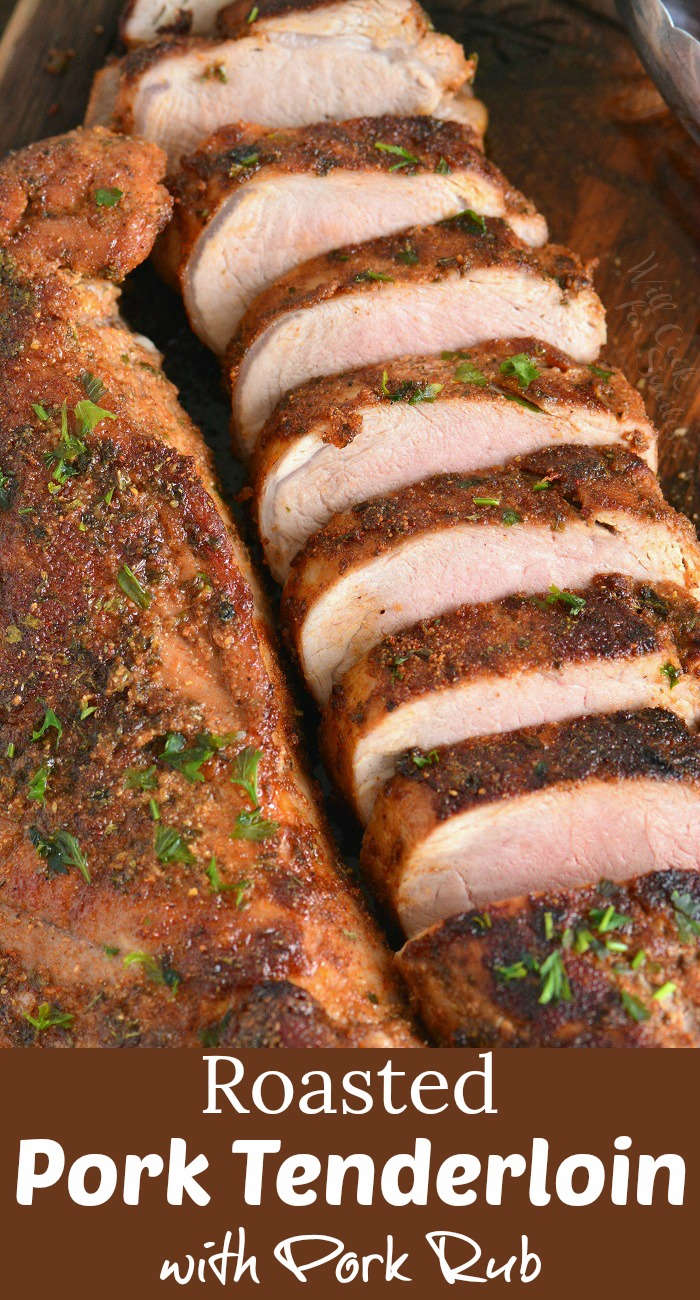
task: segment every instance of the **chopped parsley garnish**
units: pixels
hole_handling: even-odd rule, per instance
[[[87,861],[75,836],[62,828],[51,835],[45,835],[36,827],[30,827],[28,835],[38,854],[46,860],[49,875],[65,875],[71,867],[77,868],[87,884],[91,882]]]
[[[10,508],[11,500],[10,490],[12,481],[11,477],[7,475],[0,468],[0,509],[7,510]]]
[[[542,479],[532,485],[532,490],[537,492],[547,490],[551,487],[551,481],[547,479]]]
[[[601,368],[591,363],[588,367],[591,372],[597,377],[605,381],[609,380],[613,374],[612,370],[608,370]]]
[[[441,157],[436,165],[435,169],[436,173],[440,174],[445,175],[449,174],[451,170],[446,160],[442,157]]]
[[[676,991],[677,985],[672,981],[667,981],[654,991],[653,996],[652,994],[654,1000],[661,1001],[672,995]]]
[[[36,741],[42,738],[49,729],[53,729],[57,732],[56,741],[57,746],[63,734],[63,728],[61,723],[55,712],[50,708],[46,708],[43,720],[38,730],[32,732],[32,740]]]
[[[577,595],[566,590],[563,590],[552,584],[545,599],[546,605],[554,605],[557,603],[561,603],[567,606],[570,610],[572,615],[577,615],[582,611],[585,606],[586,602],[585,598]]]
[[[455,371],[455,378],[460,382],[473,384],[482,387],[487,386],[487,381],[486,377],[468,358],[460,362]]]
[[[506,390],[499,390],[502,396],[507,400],[515,403],[525,408],[541,415],[545,413],[537,405],[521,395],[505,391]]]
[[[110,208],[118,205],[123,197],[123,191],[116,187],[102,187],[97,189],[95,196],[96,206]]]
[[[149,800],[149,810],[151,814],[151,817],[154,822],[159,822],[161,818],[160,807],[156,799],[152,797]]]
[[[463,225],[464,219],[477,228],[482,234],[486,233],[487,229],[485,217],[477,213],[471,209],[465,209],[463,213],[458,214],[458,216],[452,219]]]
[[[571,990],[562,956],[560,950],[555,950],[540,964],[539,971],[542,986],[540,995],[538,999],[539,1004],[546,1005],[551,1002],[562,1001],[571,1001],[572,997]]]
[[[543,917],[544,931],[546,939],[550,941],[553,937],[554,931],[554,924],[551,912],[545,912]]]
[[[630,968],[635,971],[641,968],[645,963],[647,959],[646,952],[642,949],[637,952],[630,962]]]
[[[246,20],[247,24],[252,24],[257,18],[259,14],[259,7],[256,5],[251,8]]]
[[[125,772],[124,783],[128,789],[146,791],[155,789],[157,786],[157,777],[155,765],[153,765],[143,770],[134,768],[130,768]]]
[[[490,497],[474,497],[472,503],[474,506],[489,507],[496,507],[500,505],[500,498]]]
[[[123,959],[123,965],[128,968],[135,965],[140,965],[148,977],[156,983],[161,984],[170,989],[174,998],[182,981],[180,976],[167,962],[159,962],[153,955],[143,951],[134,951],[125,955]]]
[[[95,713],[97,709],[97,705],[93,706],[86,706],[82,707],[79,716],[79,721],[83,721]]]
[[[35,801],[42,805],[45,803],[46,792],[49,778],[50,770],[48,764],[42,764],[32,777],[28,784],[27,797],[31,800]]]
[[[367,269],[367,270],[357,273],[354,280],[358,282],[367,281],[374,281],[390,283],[394,283],[394,279],[386,273]]]
[[[207,65],[202,73],[202,79],[207,80],[216,80],[224,84],[228,83],[228,75],[225,67],[221,62]]]
[[[504,360],[499,367],[501,373],[505,375],[515,375],[524,390],[539,376],[540,371],[532,359],[526,353],[518,353]]]
[[[234,177],[241,171],[258,163],[259,159],[259,153],[252,152],[232,162],[229,168],[229,176]]]
[[[606,909],[594,908],[589,911],[589,918],[592,924],[600,934],[608,933],[613,930],[622,928],[629,923],[629,918],[617,912],[611,903]]]
[[[112,945],[107,944],[103,944],[102,949],[106,956],[111,958],[115,957],[119,955],[120,951],[119,947]]]
[[[203,765],[214,757],[222,748],[238,739],[238,733],[232,733],[221,737],[205,732],[197,735],[191,745],[187,746],[184,736],[180,733],[169,733],[166,738],[165,747],[158,761],[178,771],[192,783],[201,782],[204,778],[200,770]]]
[[[388,372],[384,369],[382,379],[382,393],[392,402],[406,402],[413,405],[423,402],[433,402],[443,388],[443,384],[435,383],[423,383],[413,380],[407,380],[400,383],[395,390],[390,390],[388,386]]]
[[[154,843],[155,852],[159,861],[165,864],[174,863],[180,863],[186,865],[192,865],[197,861],[189,848],[185,838],[181,832],[174,828],[159,823],[156,828]]]
[[[391,166],[389,170],[393,172],[406,168],[419,165],[420,161],[417,157],[411,154],[403,147],[390,144],[378,140],[374,142],[374,146],[377,150],[397,157],[402,160]]]
[[[32,1015],[26,1012],[22,1013],[25,1020],[36,1030],[37,1034],[54,1027],[67,1028],[72,1024],[74,1017],[72,1013],[63,1013],[52,1008],[46,1002],[39,1005],[36,1015]]]
[[[660,671],[667,679],[670,689],[675,688],[679,681],[682,673],[679,670],[673,663],[669,661],[662,665]]]
[[[89,435],[103,419],[116,420],[115,414],[99,406],[91,399],[86,397],[77,403],[74,409],[74,415],[80,426],[80,432],[82,436]]]
[[[502,522],[507,526],[512,526],[522,522],[522,515],[517,511],[508,507],[502,514]]]
[[[250,811],[242,811],[237,814],[234,830],[231,834],[232,839],[243,839],[255,842],[259,842],[274,835],[279,828],[277,822],[265,819],[260,808]]]
[[[411,756],[412,762],[419,770],[429,766],[435,765],[439,763],[439,755],[436,749],[432,749],[426,753],[414,752]]]
[[[508,966],[499,965],[495,967],[495,971],[501,978],[507,982],[514,980],[518,980],[525,979],[530,972],[531,967],[527,966],[524,960],[520,960]]]
[[[644,1022],[650,1018],[650,1012],[643,1002],[635,996],[623,990],[620,995],[622,1004],[625,1011],[629,1017],[638,1023]]]
[[[674,911],[679,937],[682,943],[691,943],[693,939],[700,937],[700,903],[693,898],[691,894],[674,890],[671,895],[671,901]]]
[[[105,385],[102,381],[89,371],[85,370],[79,375],[79,381],[87,397],[92,403],[98,403],[105,389]]]
[[[47,422],[49,419],[49,415],[44,406],[39,403],[32,403],[32,409],[36,416],[43,422]]]
[[[248,746],[238,753],[234,760],[231,781],[245,790],[254,807],[258,807],[260,800],[258,784],[258,772],[259,764],[262,758],[262,751]]]
[[[147,610],[150,605],[152,598],[149,592],[144,588],[128,565],[123,564],[118,572],[117,583],[130,600],[143,610]]]
[[[396,255],[396,259],[406,265],[416,265],[419,261],[419,256],[416,250],[410,243],[407,243]]]

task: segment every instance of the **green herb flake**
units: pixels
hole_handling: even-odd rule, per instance
[[[31,778],[28,784],[27,795],[28,799],[38,802],[42,806],[45,802],[46,793],[50,772],[49,766],[43,763]]]
[[[85,370],[79,375],[79,382],[87,398],[93,403],[98,403],[105,390],[105,386],[102,380],[97,377],[89,371]]]
[[[571,1001],[572,995],[563,959],[560,951],[555,949],[541,964],[539,970],[541,982],[541,991],[538,999],[539,1005],[546,1005],[552,1002]]]
[[[6,749],[6,758],[10,759],[14,758],[15,754],[15,746],[14,742],[9,742]]]
[[[231,778],[232,783],[236,784],[244,789],[254,807],[258,807],[260,800],[258,781],[258,770],[263,751],[247,746],[235,756]]]
[[[49,419],[49,415],[42,403],[32,403],[32,409],[37,418],[43,422],[47,422]]]
[[[163,751],[158,761],[178,771],[191,783],[202,782],[204,778],[200,768],[214,757],[223,748],[239,739],[239,733],[231,733],[221,736],[206,732],[198,734],[190,745],[186,744],[185,737],[180,733],[168,733]]]
[[[557,603],[563,603],[568,608],[573,616],[577,615],[582,611],[585,606],[586,602],[585,598],[565,590],[560,589],[556,585],[552,584],[545,599],[547,605],[554,605]]]
[[[473,497],[473,505],[483,507],[498,507],[500,504],[500,498],[490,497]]]
[[[601,379],[604,381],[608,381],[611,377],[614,371],[604,369],[593,364],[589,364],[588,368],[596,377]]]
[[[377,150],[402,159],[390,167],[391,172],[397,171],[419,165],[420,161],[417,157],[411,154],[403,147],[390,144],[378,140],[374,142],[374,146]]]
[[[548,940],[552,940],[554,933],[554,924],[551,912],[545,912],[543,920],[545,937]]]
[[[522,959],[512,964],[507,966],[500,965],[495,967],[495,973],[502,979],[507,982],[518,980],[525,979],[530,972],[530,968]]]
[[[484,216],[477,213],[471,209],[465,209],[463,213],[459,214],[458,220],[465,218],[480,231],[481,234],[486,234],[487,230],[486,221]]]
[[[635,971],[641,968],[645,963],[647,959],[646,952],[642,949],[635,954],[630,963],[630,968]]]
[[[124,781],[126,788],[133,790],[149,791],[156,788],[158,782],[155,765],[153,765],[144,770],[133,768],[127,769],[124,776]]]
[[[393,277],[386,273],[367,269],[356,274],[354,278],[356,282],[370,281],[377,282],[394,283]]]
[[[660,669],[662,675],[666,677],[670,689],[674,689],[681,677],[681,671],[671,661],[667,661]]]
[[[97,706],[85,706],[81,708],[79,716],[79,721],[83,721],[94,714],[97,710]]]
[[[524,353],[519,353],[508,358],[501,363],[499,368],[501,373],[505,375],[515,375],[523,389],[527,389],[532,382],[540,376],[540,371],[533,359]]]
[[[629,923],[629,918],[617,912],[611,903],[607,908],[603,909],[594,908],[589,911],[589,919],[600,935],[623,927]]]
[[[80,433],[83,438],[92,433],[97,425],[104,419],[115,420],[116,414],[101,407],[88,397],[78,402],[74,409],[74,416],[79,425]]]
[[[653,992],[653,999],[657,1001],[662,1001],[671,996],[677,990],[677,985],[672,981],[667,981]]]
[[[646,1021],[650,1018],[650,1012],[643,1002],[635,996],[623,990],[620,995],[623,1008],[629,1017],[636,1022],[639,1023]]]
[[[279,830],[278,822],[265,819],[260,809],[256,808],[252,811],[242,811],[237,814],[234,830],[231,834],[231,839],[241,839],[256,842],[262,841],[272,836]]]
[[[118,572],[117,579],[118,585],[131,601],[143,610],[147,610],[151,603],[152,598],[149,592],[144,588],[128,565],[123,564]]]
[[[427,767],[439,764],[439,755],[436,749],[432,749],[426,753],[414,752],[411,756],[412,761],[416,768],[421,770]]]
[[[460,362],[455,371],[455,379],[460,382],[473,384],[480,387],[484,387],[488,384],[486,377],[468,358]]]
[[[242,171],[249,167],[253,166],[259,162],[260,155],[256,152],[252,152],[231,163],[229,170],[229,176],[233,178]]]
[[[42,738],[49,729],[56,730],[56,746],[63,735],[63,728],[61,722],[55,713],[52,708],[47,708],[41,725],[38,730],[32,732],[32,740],[37,741]]]
[[[159,822],[161,818],[160,807],[156,799],[151,797],[149,800],[149,810],[151,814],[151,817],[154,822]]]
[[[23,1017],[35,1030],[37,1034],[42,1033],[51,1028],[67,1028],[73,1023],[74,1015],[70,1013],[62,1013],[45,1002],[39,1005],[36,1015],[23,1012]]]
[[[259,7],[256,5],[251,8],[246,20],[247,24],[252,24],[257,18],[259,14]]]
[[[441,156],[435,168],[435,172],[442,175],[450,174],[451,170],[446,160]]]
[[[400,383],[393,391],[388,389],[388,372],[384,370],[382,380],[382,393],[392,402],[405,402],[411,405],[415,405],[424,402],[433,402],[444,386],[438,383],[423,383],[413,380],[407,380]]]
[[[674,890],[671,895],[671,901],[674,911],[679,937],[682,943],[687,944],[700,937],[700,902],[696,901],[690,893]]]
[[[408,242],[396,255],[396,260],[408,266],[415,265],[419,262],[419,255],[413,246]]]
[[[185,838],[182,833],[175,828],[158,823],[156,829],[154,843],[155,854],[158,859],[162,864],[178,863],[186,865],[192,865],[197,861],[189,848]]]
[[[86,859],[75,836],[62,828],[51,835],[45,835],[36,827],[31,827],[28,832],[29,838],[39,855],[45,859],[49,876],[67,874],[70,867],[74,867],[79,871],[86,883],[92,883]]]
[[[119,955],[120,951],[119,947],[112,945],[106,944],[102,944],[102,950],[107,957],[113,958]]]
[[[95,196],[95,202],[98,207],[111,208],[118,205],[123,197],[123,191],[116,187],[102,187],[97,189]]]
[[[504,510],[501,517],[503,523],[507,526],[511,526],[522,523],[522,515],[514,509],[509,508]]]
[[[153,955],[143,951],[134,951],[125,955],[123,959],[123,967],[141,966],[149,979],[170,989],[174,998],[181,983],[181,977],[166,963],[159,962]]]
[[[550,489],[551,485],[550,480],[546,479],[542,479],[532,485],[532,490],[536,492],[544,491]]]

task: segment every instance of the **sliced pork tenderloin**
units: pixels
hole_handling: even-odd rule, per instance
[[[440,923],[406,943],[396,960],[424,1022],[440,1046],[579,1047],[700,1047],[700,872],[668,870],[649,874],[616,886],[608,882],[587,889],[540,894],[492,905],[487,912],[470,911]]]
[[[483,155],[470,128],[424,116],[403,118],[385,116],[271,131],[240,124],[223,128],[183,162],[174,184],[176,213],[161,248],[161,259],[180,286],[193,330],[215,351],[223,352],[249,303],[291,267],[332,249],[454,216],[467,209],[482,215],[502,217],[527,244],[542,245],[547,237],[546,221]]]
[[[545,450],[469,476],[443,475],[362,504],[340,514],[309,541],[293,562],[283,593],[282,614],[308,684],[318,701],[325,702],[335,681],[380,640],[425,618],[433,618],[465,605],[497,600],[513,594],[535,594],[553,587],[569,592],[586,586],[596,574],[622,573],[642,582],[674,582],[696,595],[700,578],[700,552],[692,525],[665,503],[655,477],[641,460],[620,447],[592,448],[567,446]]]
[[[665,869],[700,870],[700,739],[674,714],[660,708],[587,717],[470,740],[426,754],[414,750],[399,761],[396,773],[378,796],[363,842],[362,864],[395,911],[408,937],[457,913],[535,891],[578,888],[604,879],[618,881]]]
[[[496,341],[445,359],[414,357],[309,382],[283,399],[265,425],[257,445],[252,468],[259,529],[268,563],[276,579],[283,582],[292,559],[312,534],[324,526],[333,515],[357,503],[442,472],[470,472],[549,445],[581,443],[587,445],[622,443],[656,469],[658,439],[638,393],[617,369],[578,365],[556,350],[533,339]]]
[[[672,710],[691,724],[700,716],[700,606],[681,589],[669,584],[653,587],[614,575],[595,578],[588,588],[563,596],[546,592],[534,597],[517,595],[486,605],[465,606],[441,618],[424,621],[381,642],[347,673],[331,695],[323,723],[323,746],[328,766],[361,820],[366,821],[381,787],[391,778],[400,755],[413,748],[426,752],[470,738],[590,714],[659,706]]]
[[[585,268],[574,254],[554,244],[537,250],[527,247],[502,220],[465,213],[451,220],[340,249],[311,260],[282,277],[251,304],[229,349],[234,425],[244,451],[250,453],[261,428],[284,394],[313,378],[416,354],[468,348],[487,339],[535,337],[565,350],[576,362],[594,362],[605,339],[604,311]]]
[[[295,126],[328,119],[341,120],[362,115],[436,113],[472,121],[468,98],[455,95],[473,76],[475,64],[455,41],[432,31],[424,12],[411,0],[344,0],[332,5],[309,5],[277,11],[276,6],[247,8],[248,22],[240,11],[233,38],[171,37],[132,51],[122,59],[108,64],[95,78],[86,118],[88,125],[103,125],[156,142],[166,151],[171,167],[210,134],[227,123],[245,120],[278,127]]]
[[[217,19],[223,7],[221,0],[190,0],[185,5],[176,0],[128,0],[120,20],[120,35],[124,44],[130,48],[153,42],[170,35],[207,35],[217,31]]]

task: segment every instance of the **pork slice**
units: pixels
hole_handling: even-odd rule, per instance
[[[458,43],[432,31],[422,10],[410,0],[361,0],[291,9],[279,15],[261,16],[237,26],[234,38],[175,36],[135,50],[97,75],[87,112],[87,124],[111,125],[162,145],[172,166],[220,126],[244,120],[282,128],[318,121],[388,113],[399,115],[444,111],[445,103],[473,76],[475,61],[467,59]]]
[[[487,912],[469,911],[438,924],[410,940],[398,955],[397,962],[423,1020],[441,1046],[580,1047],[700,1047],[700,964],[697,959],[700,930],[700,872],[664,870],[616,885],[609,882],[579,890],[542,893],[494,904]]]
[[[215,351],[223,352],[247,306],[260,292],[293,266],[331,249],[457,215],[465,209],[503,218],[527,244],[540,245],[547,239],[547,223],[484,156],[470,127],[422,116],[402,118],[384,116],[265,132],[241,124],[221,129],[183,163],[173,185],[177,196],[176,216],[167,233],[161,256],[180,283],[193,330]]]
[[[380,640],[423,619],[442,615],[463,605],[494,601],[515,593],[534,594],[555,587],[568,592],[586,586],[595,575],[618,572],[644,582],[672,581],[697,594],[700,577],[700,554],[692,525],[665,503],[653,474],[641,460],[620,447],[592,448],[567,446],[545,450],[510,462],[504,467],[468,475],[442,475],[352,508],[336,516],[306,544],[293,563],[283,592],[282,613],[309,687],[320,702],[326,700],[335,681]]]
[[[700,713],[700,606],[681,589],[670,585],[651,587],[614,574],[598,578],[568,601],[545,592],[535,597],[516,595],[487,605],[465,606],[444,617],[425,621],[383,640],[348,672],[331,694],[322,725],[323,745],[328,766],[362,821],[367,821],[379,791],[394,772],[399,757],[411,748],[426,752],[476,736],[499,733],[588,714],[658,706],[672,710],[692,725]]]
[[[597,715],[461,742],[426,755],[413,753],[400,760],[396,774],[378,796],[363,842],[363,864],[394,908],[409,938],[428,926],[461,912],[535,891],[577,888],[604,879],[618,881],[665,869],[700,870],[700,741],[675,714],[656,708],[639,711]]]
[[[533,339],[496,341],[445,359],[414,357],[308,382],[282,400],[262,430],[254,455],[252,469],[260,534],[268,563],[276,579],[284,581],[291,561],[305,542],[335,514],[363,501],[444,471],[473,471],[546,446],[567,443],[590,445],[622,443],[656,469],[656,436],[638,393],[617,369],[578,365],[558,351]]]
[[[223,8],[221,0],[191,0],[183,5],[177,0],[128,0],[121,17],[120,34],[125,45],[130,48],[155,41],[166,35],[178,34],[207,35],[216,31],[218,15]]]
[[[605,339],[604,310],[578,257],[559,246],[529,249],[502,220],[466,213],[449,221],[346,247],[309,261],[284,276],[256,299],[247,311],[229,350],[234,422],[243,450],[250,453],[260,430],[281,397],[309,379],[411,355],[467,348],[491,338],[536,338],[564,349],[575,361],[593,363]]]

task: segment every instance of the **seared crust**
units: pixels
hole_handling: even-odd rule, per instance
[[[597,576],[586,590],[576,593],[586,601],[574,618],[568,605],[541,597],[515,595],[496,602],[461,608],[440,618],[423,621],[384,639],[347,672],[333,691],[324,714],[321,736],[327,761],[342,789],[351,797],[354,786],[353,757],[357,742],[396,710],[420,698],[456,688],[472,679],[510,677],[521,672],[556,669],[561,664],[588,660],[632,658],[656,652],[666,653],[674,663],[678,655],[684,672],[700,679],[700,605],[674,584],[644,585],[621,575]]]
[[[568,722],[523,729],[502,735],[472,739],[438,750],[439,761],[419,768],[408,754],[399,761],[397,774],[380,799],[391,798],[394,803],[401,792],[420,789],[436,822],[483,805],[563,785],[569,787],[586,780],[611,781],[642,778],[698,784],[700,794],[700,738],[690,732],[676,715],[659,708],[647,710],[581,717]]]
[[[102,128],[78,129],[66,135],[42,141],[5,158],[0,169],[0,241],[5,251],[26,264],[34,258],[38,263],[50,262],[83,275],[121,279],[147,257],[155,238],[168,222],[173,202],[161,182],[165,171],[165,156],[157,146],[125,139]]]
[[[698,552],[693,527],[666,504],[654,475],[642,461],[621,447],[566,446],[550,448],[511,461],[501,468],[472,472],[468,477],[453,473],[436,477],[361,504],[337,515],[311,539],[293,561],[283,594],[282,615],[296,642],[308,609],[318,596],[319,586],[328,587],[353,565],[385,553],[408,537],[471,523],[481,526],[527,523],[558,530],[577,520],[593,520],[600,511],[623,511],[644,520],[665,522],[682,537],[692,571],[698,567]],[[550,483],[548,490],[537,490],[535,484]]]
[[[618,886],[604,883],[594,888],[532,896],[494,904],[487,913],[469,912],[454,917],[409,941],[397,956],[398,965],[411,990],[415,1005],[437,1042],[444,1046],[576,1047],[700,1047],[700,873],[687,871],[666,871],[651,874]],[[564,968],[570,996],[542,1002],[545,977],[541,968],[548,959]]]
[[[440,384],[439,401],[465,398],[479,402],[522,400],[525,391],[515,373],[500,370],[504,360],[522,352],[535,361],[540,374],[527,385],[526,401],[547,413],[558,414],[560,406],[585,408],[586,412],[606,415],[625,428],[625,441],[630,451],[640,454],[654,435],[638,391],[630,385],[621,371],[602,362],[595,366],[580,365],[557,349],[533,338],[504,340],[492,340],[454,356],[440,358],[420,356],[405,358],[309,381],[283,398],[262,430],[253,455],[252,474],[256,491],[285,450],[298,438],[312,432],[324,442],[341,448],[351,443],[362,426],[362,412],[370,408],[407,400],[431,384]],[[487,382],[458,378],[462,361],[468,360]]]
[[[388,283],[417,284],[471,274],[473,270],[496,266],[556,280],[564,300],[584,290],[594,291],[591,276],[574,252],[555,244],[532,250],[498,218],[474,218],[468,212],[446,221],[336,250],[303,263],[260,294],[247,311],[228,351],[227,366],[233,386],[246,350],[278,318],[293,310],[312,306],[339,295],[382,292]]]
[[[272,654],[265,619],[239,539],[215,489],[210,456],[160,371],[158,354],[128,332],[115,315],[116,290],[38,265],[34,245],[28,270],[6,251],[1,261],[0,476],[0,572],[3,618],[0,640],[0,952],[6,964],[1,1032],[5,1043],[191,1045],[225,1019],[236,1044],[261,1035],[260,986],[292,984],[304,993],[276,999],[271,1038],[376,1045],[412,1042],[388,968],[386,952],[332,850],[301,765],[292,709]],[[252,796],[231,780],[242,748],[259,753],[257,818]],[[36,1028],[43,1004],[68,1021]],[[182,769],[167,756],[194,749],[194,768]],[[134,155],[151,147],[121,142]]]
[[[414,174],[467,170],[502,191],[506,208],[517,214],[535,215],[535,207],[518,191],[512,188],[495,166],[487,161],[479,146],[479,137],[467,126],[426,116],[400,117],[384,116],[337,122],[321,122],[298,128],[267,130],[246,124],[227,125],[208,138],[196,152],[182,160],[171,187],[177,201],[175,220],[168,235],[172,263],[186,261],[199,234],[223,202],[254,177],[305,173],[322,176],[335,169],[357,172],[395,173],[398,184],[407,171]],[[406,152],[412,162],[395,153],[375,147],[377,142]]]

